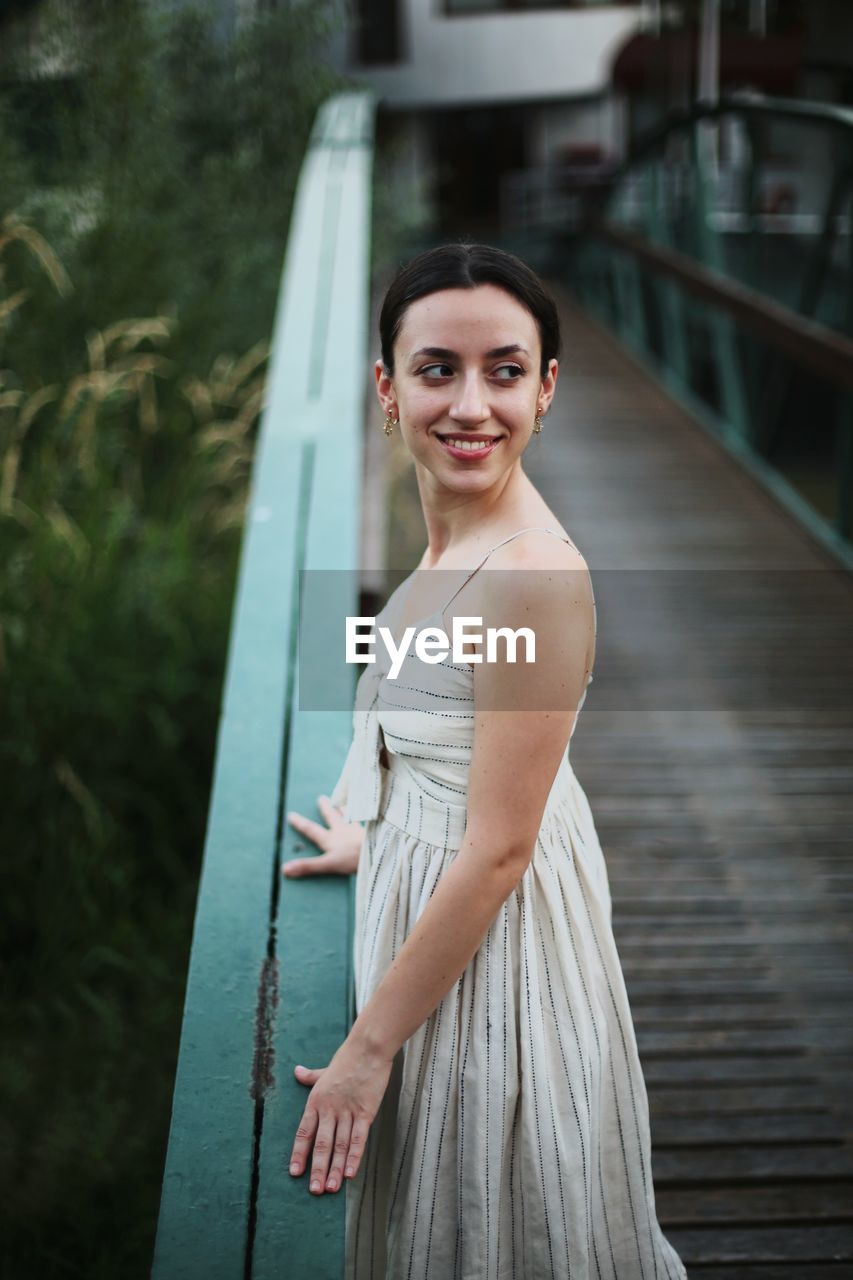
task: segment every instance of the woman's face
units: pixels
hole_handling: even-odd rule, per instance
[[[445,488],[459,492],[479,492],[490,488],[520,458],[530,438],[536,414],[545,412],[553,396],[558,368],[556,359],[551,359],[545,379],[540,376],[541,348],[538,327],[532,315],[516,297],[496,285],[485,284],[473,288],[448,288],[415,300],[406,310],[394,349],[395,373],[388,378],[380,359],[375,366],[378,396],[385,412],[399,419],[402,437],[415,459]]]

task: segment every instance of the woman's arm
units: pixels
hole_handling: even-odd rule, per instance
[[[594,625],[589,580],[577,554],[560,547],[550,570],[492,572],[482,579],[479,607],[484,626],[531,627],[536,635],[536,661],[482,663],[474,669],[475,729],[468,793],[468,822],[462,847],[446,871],[388,971],[357,1018],[344,1044],[324,1071],[302,1073],[305,1084],[318,1076],[294,1145],[292,1171],[300,1173],[316,1132],[311,1189],[336,1189],[345,1170],[357,1171],[369,1128],[385,1090],[393,1058],[403,1043],[432,1013],[474,956],[502,905],[522,877],[531,858],[547,798],[566,747],[586,681],[587,662]],[[335,1155],[329,1170],[329,1157],[336,1130]]]

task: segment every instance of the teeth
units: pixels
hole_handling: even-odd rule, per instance
[[[465,439],[460,440],[451,438],[444,442],[452,445],[456,448],[461,448],[467,451],[479,450],[490,447],[495,441],[473,441]]]

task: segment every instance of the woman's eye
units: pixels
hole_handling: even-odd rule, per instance
[[[418,373],[430,377],[453,376],[453,368],[447,364],[438,363],[421,367]],[[500,375],[498,380],[515,380],[524,374],[524,368],[514,364],[505,364],[495,369],[495,374]],[[508,373],[509,376],[501,376]]]

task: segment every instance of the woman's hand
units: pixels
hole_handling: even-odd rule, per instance
[[[318,856],[291,860],[282,864],[282,874],[295,878],[303,875],[330,874],[348,875],[356,872],[365,830],[359,823],[347,823],[340,812],[326,795],[320,795],[317,801],[318,807],[327,824],[326,828],[296,812],[288,812],[287,819],[291,826],[314,843],[323,852]]]
[[[303,1172],[313,1143],[309,1189],[314,1194],[340,1190],[344,1177],[351,1178],[357,1173],[364,1151],[369,1130],[388,1086],[393,1060],[361,1046],[350,1035],[325,1069],[313,1069],[297,1066],[294,1072],[299,1083],[312,1086],[293,1146],[290,1164],[291,1175],[298,1176]]]

